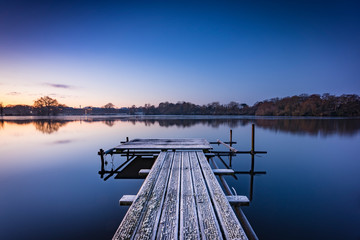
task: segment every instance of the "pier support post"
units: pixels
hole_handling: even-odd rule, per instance
[[[251,154],[251,173],[255,172],[254,171],[255,157],[254,159],[255,155],[256,154]]]
[[[252,124],[252,131],[251,148],[251,169],[250,171],[252,175],[254,171],[255,157],[255,124]]]
[[[129,160],[130,158],[129,154],[129,150],[128,148],[126,155],[126,159]],[[126,142],[129,142],[129,137],[126,137]]]
[[[104,159],[104,150],[102,149],[100,149],[98,153],[99,156],[100,154],[101,162],[101,169],[100,173],[102,179],[103,178],[105,170],[104,167],[105,162]]]
[[[251,154],[254,154],[255,150],[255,124],[252,124],[252,138],[251,142],[252,140],[251,145]]]
[[[232,142],[233,144],[232,139],[232,129],[230,129],[230,147],[232,147]],[[231,169],[232,166],[232,154],[230,154],[229,159],[229,165]]]
[[[258,240],[258,238],[255,232],[251,226],[245,215],[241,209],[241,208],[234,206],[235,213],[237,216],[249,240]],[[233,194],[229,186],[224,178],[220,174],[219,178],[223,186],[226,193],[227,194],[231,196]],[[215,161],[211,158],[211,161],[215,169],[218,169],[218,167]]]
[[[249,200],[252,201],[253,197],[253,189],[254,177],[254,173],[255,175],[253,168],[252,171],[250,175],[250,189]]]

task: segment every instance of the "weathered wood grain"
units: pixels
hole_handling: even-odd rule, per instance
[[[217,217],[223,232],[226,239],[248,239],[236,216],[220,186],[214,174],[213,173],[211,168],[206,159],[204,154],[201,152],[197,152],[197,156],[204,176],[205,181],[209,191],[209,193],[213,202]]]
[[[160,153],[138,193],[136,196],[125,195],[122,199],[125,204],[132,204],[112,239],[232,239],[247,239],[247,238],[229,202],[236,205],[246,204],[248,201],[245,196],[225,196],[203,152],[201,151],[169,151]],[[141,173],[146,173],[146,169],[142,169]]]
[[[155,238],[159,222],[164,201],[166,191],[166,187],[168,183],[170,172],[172,165],[174,153],[172,152],[167,152],[162,169],[156,182],[148,202],[143,216],[138,226],[135,234],[134,239],[153,239]]]
[[[195,197],[193,185],[193,180],[191,172],[192,170],[190,166],[189,156],[189,152],[183,152],[182,155],[181,180],[181,189],[180,212],[180,223],[179,238],[180,240],[189,239],[200,239],[200,235],[198,219],[196,207]]]
[[[208,193],[207,188],[199,164],[197,157],[196,152],[189,152],[190,158],[190,165],[192,169],[193,186],[194,188],[196,203],[197,207],[197,211],[201,237],[203,239],[207,239],[211,240],[216,239],[222,239],[220,228],[218,224],[214,210],[212,206],[212,203]],[[204,154],[201,152],[202,156]]]
[[[182,159],[181,152],[175,152],[174,158],[168,184],[167,186],[167,190],[160,220],[157,233],[157,239],[177,239],[178,234],[179,222],[180,217],[179,216],[180,194],[180,168],[182,163]]]
[[[134,232],[143,213],[144,206],[146,205],[151,194],[156,181],[158,177],[164,163],[165,163],[165,159],[166,153],[162,152],[157,159],[154,164],[148,176],[145,180],[142,186],[139,191],[135,200],[124,217],[120,225],[114,235],[112,239],[130,239]]]

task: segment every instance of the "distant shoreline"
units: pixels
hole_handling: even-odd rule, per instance
[[[310,95],[302,94],[303,95],[281,98],[275,98],[255,103],[252,107],[244,103],[231,102],[227,104],[221,104],[218,102],[213,102],[206,105],[198,105],[188,102],[176,102],[178,103],[163,102],[156,106],[148,104],[139,107],[133,106],[129,108],[116,108],[111,102],[101,107],[93,107],[89,106],[82,108],[74,108],[66,106],[57,102],[57,100],[46,96],[36,101],[43,101],[43,104],[34,104],[34,106],[22,105],[9,105],[5,107],[0,104],[0,115],[5,116],[79,116],[83,115],[88,116],[96,115],[113,116],[128,116],[160,115],[181,116],[189,115],[198,116],[263,116],[286,117],[355,117],[360,116],[360,97],[355,94],[344,94],[340,96],[336,96],[328,94],[319,95],[315,94]]]
[[[212,119],[270,119],[295,119],[325,119],[360,119],[360,116],[349,117],[343,116],[337,116],[333,117],[325,116],[266,116],[244,115],[139,115],[117,114],[105,115],[98,114],[100,115],[65,115],[49,116],[27,115],[18,115],[4,116],[0,116],[0,120],[52,120],[61,119],[68,120],[78,120],[79,118],[84,119],[125,119],[134,120],[138,119],[149,120],[170,120],[172,119],[177,120],[184,120],[189,119],[193,120]]]

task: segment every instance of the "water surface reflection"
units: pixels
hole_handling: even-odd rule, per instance
[[[201,125],[213,128],[218,128],[222,126],[233,128],[244,126],[254,123],[257,127],[277,132],[284,132],[292,134],[306,135],[320,135],[325,137],[331,135],[344,135],[348,136],[355,135],[360,129],[360,118],[344,118],[340,119],[330,118],[286,118],[248,117],[220,117],[178,116],[178,119],[173,116],[140,116],[135,117],[131,116],[121,117],[107,117],[99,116],[97,117],[71,117],[43,119],[5,119],[0,120],[0,130],[5,128],[5,123],[16,124],[18,125],[33,124],[37,130],[45,134],[51,134],[56,132],[70,122],[83,122],[90,123],[101,122],[112,128],[116,124],[120,124],[126,122],[131,123],[135,125],[139,123],[143,124],[148,127],[155,125],[166,128],[172,127],[189,128],[197,125]]]
[[[246,195],[252,200],[250,206],[243,208],[244,212],[260,239],[359,239],[360,233],[356,230],[360,223],[359,201],[360,177],[359,173],[360,165],[357,149],[360,141],[360,119],[277,118],[184,116],[161,116],[104,117],[6,118],[0,119],[0,239],[111,239],[128,208],[118,206],[118,200],[124,195],[137,194],[144,179],[137,179],[139,168],[145,168],[136,161],[128,163],[126,170],[120,173],[118,167],[126,161],[114,158],[114,163],[108,155],[103,170],[115,173],[106,182],[107,172],[101,177],[101,165],[97,152],[100,148],[108,149],[117,145],[127,137],[134,138],[204,138],[210,141],[218,139],[229,141],[229,128],[233,128],[233,139],[238,142],[234,147],[240,150],[250,150],[251,141],[251,123],[256,123],[256,150],[267,150],[268,154],[255,157],[255,168],[250,155],[238,155],[230,160],[223,156],[224,164],[220,159],[216,159],[219,168],[233,168],[236,172],[236,179],[231,176],[225,176],[227,183],[240,195]],[[224,146],[214,145],[214,151],[225,151]],[[153,159],[149,158],[146,162],[151,166]]]
[[[65,125],[69,122],[56,120],[57,121],[51,120],[44,120],[40,121],[34,121],[33,123],[35,126],[36,130],[37,130],[45,134],[51,134],[58,131],[61,127],[65,126]]]

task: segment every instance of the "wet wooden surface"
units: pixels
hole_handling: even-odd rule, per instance
[[[247,239],[247,238],[236,216],[231,207],[202,151],[167,151],[160,153],[152,168],[115,234],[113,239]]]
[[[213,149],[209,143],[206,139],[192,138],[179,138],[177,139],[134,139],[128,142],[126,142],[114,148],[120,150],[144,150],[165,149],[163,150],[170,149],[184,150],[207,149]]]

